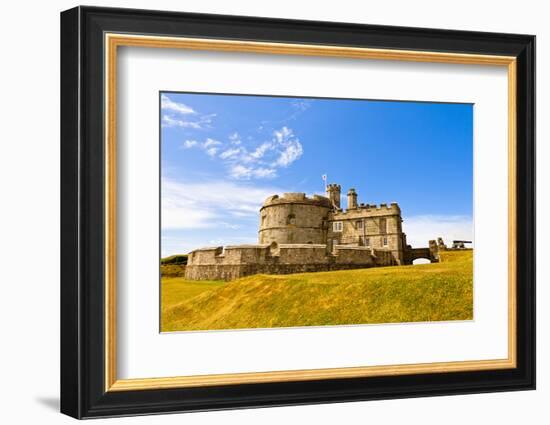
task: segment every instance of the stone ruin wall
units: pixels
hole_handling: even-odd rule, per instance
[[[246,276],[257,274],[284,274],[365,268],[379,266],[387,266],[395,264],[391,251],[374,250],[364,247],[337,246],[334,254],[327,255],[325,244],[270,244],[254,245],[205,248],[194,251],[190,254],[189,261],[185,273],[186,279],[195,280],[231,280]]]

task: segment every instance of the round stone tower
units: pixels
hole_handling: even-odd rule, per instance
[[[286,193],[281,197],[275,195],[267,198],[260,210],[259,244],[269,244],[275,241],[279,244],[326,244],[327,221],[329,213],[332,208],[331,201],[326,197],[315,195],[310,199],[303,193]]]

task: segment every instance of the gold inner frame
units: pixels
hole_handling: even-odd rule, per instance
[[[105,231],[105,391],[119,391],[259,383],[399,375],[504,369],[516,368],[516,252],[516,84],[516,58],[512,56],[502,56],[348,47],[208,39],[150,36],[107,33],[104,40],[105,48]],[[506,66],[508,75],[508,357],[505,359],[352,367],[223,374],[131,379],[118,379],[116,371],[117,354],[116,349],[116,266],[117,262],[116,249],[116,186],[116,148],[117,50],[119,46],[241,52],[271,54],[315,56],[460,64]]]

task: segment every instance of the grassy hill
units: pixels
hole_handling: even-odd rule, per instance
[[[440,263],[327,272],[280,275],[255,275],[230,282],[214,281],[188,281],[180,277],[162,278],[162,331],[202,330],[360,324],[429,321],[468,320],[473,318],[473,251],[449,251],[444,253]]]

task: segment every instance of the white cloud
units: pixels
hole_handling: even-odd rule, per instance
[[[205,142],[201,143],[195,140],[188,140],[184,141],[183,146],[184,149],[199,148],[205,151],[208,156],[215,157],[218,152],[220,148],[218,147],[223,144],[215,139],[207,138]]]
[[[206,149],[207,156],[208,155],[212,157],[216,156],[217,152],[218,152],[218,148],[214,147],[213,147]]]
[[[275,161],[274,165],[277,166],[287,167],[301,156],[303,152],[302,146],[298,140],[294,140],[290,142],[287,147],[281,152],[279,158]]]
[[[456,215],[419,215],[417,216],[404,217],[403,230],[407,236],[407,243],[414,247],[427,247],[430,240],[436,239],[441,236],[449,247],[452,243],[452,240],[473,240],[473,225],[472,218],[468,216]]]
[[[264,141],[252,149],[241,146],[229,149],[221,153],[219,157],[227,163],[230,177],[236,179],[247,180],[255,178],[262,179],[277,177],[277,169],[283,167],[287,167],[303,155],[303,147],[290,128],[284,126],[278,130],[273,131],[271,140]],[[229,137],[235,139],[239,136],[236,134]]]
[[[177,127],[189,129],[201,129],[208,128],[216,114],[200,114],[191,107],[180,102],[175,102],[168,95],[162,94],[161,99],[162,120],[161,123],[162,127]]]
[[[256,219],[260,207],[265,199],[275,193],[282,193],[280,189],[272,187],[259,187],[248,184],[236,183],[228,181],[216,181],[200,183],[181,183],[162,177],[162,194],[161,198],[162,224],[162,229],[192,229],[210,227],[233,228],[236,224],[227,220],[232,217],[236,219],[243,218]]]
[[[204,148],[209,148],[207,147],[221,145],[222,143],[216,140],[209,138],[207,138],[203,145]]]
[[[269,179],[276,177],[278,168],[287,167],[300,158],[303,153],[303,147],[291,128],[284,126],[272,132],[270,140],[264,140],[259,143],[254,143],[254,139],[246,142],[246,146],[242,144],[241,137],[236,131],[228,136],[229,141],[224,143],[209,137],[202,142],[195,140],[185,140],[182,145],[183,149],[199,148],[212,158],[219,158],[223,163],[228,171],[228,176],[236,180]],[[177,120],[167,115],[164,121],[166,125],[175,126],[191,126],[194,124],[183,120]]]
[[[249,180],[252,178],[272,178],[276,177],[276,170],[272,168],[258,167],[248,167],[238,164],[231,166],[229,172],[231,177],[240,180]]]
[[[278,157],[272,165],[275,167],[287,167],[299,158],[300,158],[303,153],[303,147],[290,128],[284,126],[279,130],[275,131],[274,135],[280,149]]]
[[[263,157],[268,150],[272,149],[273,145],[269,142],[264,142],[253,151],[250,155],[251,157],[255,159],[259,159]]]
[[[271,140],[262,142],[253,147],[241,145],[232,147],[237,140],[241,144],[239,133],[234,133],[229,136],[229,145],[225,145],[220,141],[208,137],[203,143],[195,140],[186,140],[183,144],[184,149],[196,148],[201,149],[212,158],[216,157],[223,161],[227,168],[229,177],[238,180],[263,179],[270,179],[277,176],[277,168],[287,167],[303,155],[303,147],[290,128],[283,126],[282,128],[273,132]]]
[[[235,132],[229,136],[230,143],[234,145],[240,145],[242,142],[240,136],[237,132]]]
[[[241,149],[239,148],[235,148],[233,149],[229,149],[221,153],[219,156],[222,159],[226,159],[233,158],[235,157],[241,153]]]
[[[175,102],[171,100],[168,96],[163,94],[161,97],[161,109],[165,111],[172,111],[179,114],[196,114],[196,112],[190,107],[182,103]]]
[[[183,146],[188,149],[194,147],[198,145],[198,142],[195,140],[186,140]]]
[[[175,118],[169,115],[163,115],[162,118],[162,123],[161,123],[163,127],[176,127],[187,128],[200,129],[202,125],[198,122],[192,121],[188,121],[180,119]]]
[[[276,170],[271,168],[266,168],[260,167],[253,170],[253,174],[255,177],[262,178],[272,178],[276,177]]]
[[[275,130],[274,133],[273,133],[277,141],[277,142],[282,143],[292,136],[293,134],[292,130],[285,126],[284,126],[279,130]]]
[[[248,179],[251,177],[252,173],[252,168],[243,166],[244,165],[237,164],[230,167],[230,176],[236,179]]]

